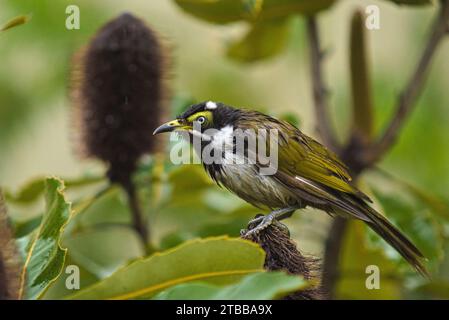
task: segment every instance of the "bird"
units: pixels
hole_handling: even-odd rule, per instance
[[[206,101],[192,105],[173,120],[165,123],[155,129],[153,135],[168,132],[176,132],[187,139],[193,146],[209,176],[220,186],[224,187],[245,201],[258,208],[270,211],[265,215],[261,215],[250,221],[250,225],[257,225],[248,232],[258,233],[276,221],[280,221],[291,216],[295,211],[307,207],[319,209],[333,217],[337,216],[361,220],[397,251],[420,275],[429,276],[424,263],[425,257],[417,247],[396,227],[383,215],[378,212],[371,206],[372,200],[354,185],[348,168],[336,154],[314,139],[305,134],[292,124],[257,111],[244,108],[236,108],[220,102]],[[258,159],[258,152],[250,142],[252,136],[257,142],[256,147],[265,145],[265,149],[276,150],[276,162],[269,171],[270,165]],[[262,132],[274,132],[278,135],[266,140],[267,134],[261,136]],[[203,155],[206,150],[213,157],[213,161]],[[243,141],[243,148],[236,144]],[[245,132],[252,133],[245,136]]]

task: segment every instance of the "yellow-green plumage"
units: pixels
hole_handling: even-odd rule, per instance
[[[269,129],[277,129],[281,137],[278,142],[278,172],[274,175],[279,181],[291,190],[300,190],[302,195],[304,191],[317,200],[308,203],[308,205],[321,209],[332,215],[339,215],[348,218],[357,218],[364,221],[377,233],[392,246],[421,274],[428,274],[422,263],[423,255],[415,245],[383,216],[368,205],[365,201],[372,202],[367,196],[351,184],[352,179],[345,164],[339,159],[337,155],[312,138],[307,136],[291,124],[254,111],[245,111],[249,113],[239,125],[241,127],[255,128],[254,123],[264,124],[258,127]],[[313,186],[299,182],[296,177],[309,179]]]
[[[256,111],[237,109],[218,103],[207,102],[193,106],[178,118],[179,126],[184,129],[189,127],[189,122],[195,121],[197,114],[205,117],[201,131],[211,127],[220,131],[203,145],[224,143],[223,161],[218,164],[204,164],[207,171],[217,183],[227,188],[241,198],[258,207],[284,210],[282,214],[291,214],[294,210],[309,206],[323,210],[330,214],[359,219],[363,221],[392,246],[421,274],[427,274],[422,262],[423,256],[413,243],[385,218],[367,203],[372,201],[353,185],[347,168],[337,155],[292,125]],[[232,135],[236,135],[236,129],[251,129],[257,132],[262,129],[269,130],[277,129],[278,137],[272,141],[266,140],[268,151],[270,143],[277,143],[278,150],[277,171],[271,176],[260,175],[261,164],[232,164],[234,141]],[[280,219],[279,210],[267,215]],[[173,130],[165,125],[160,132]]]

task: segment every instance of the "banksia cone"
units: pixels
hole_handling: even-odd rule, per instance
[[[164,61],[162,49],[156,34],[139,19],[130,14],[125,13],[106,24],[96,34],[76,62],[72,95],[80,127],[82,151],[85,155],[103,160],[109,165],[108,175],[112,182],[126,183],[136,166],[137,161],[143,154],[155,151],[156,141],[152,135],[153,131],[160,122],[165,99],[164,80]]]
[[[12,231],[10,227],[2,194],[0,189],[0,300],[11,299],[17,299],[19,294],[20,279],[21,267],[19,254],[15,245],[15,242]]]
[[[315,283],[307,289],[292,293],[282,299],[291,300],[313,300],[322,299],[323,295],[320,288],[319,279],[319,264],[318,259],[304,256],[297,248],[296,244],[290,239],[289,233],[285,226],[279,223],[275,223],[256,234],[252,234],[246,235],[246,231],[242,233],[242,238],[258,243],[266,253],[264,268],[270,271],[280,270],[288,273],[302,276],[305,279]],[[248,226],[250,230],[254,226]]]
[[[81,152],[86,156],[100,159],[108,165],[108,177],[111,182],[121,184],[127,192],[135,229],[146,243],[148,235],[146,224],[142,219],[135,189],[131,177],[139,159],[143,154],[157,151],[157,141],[151,134],[161,121],[165,99],[165,64],[163,50],[156,34],[141,20],[126,12],[104,25],[96,34],[85,49],[76,56],[73,72],[71,96],[75,111],[76,127],[79,131]]]

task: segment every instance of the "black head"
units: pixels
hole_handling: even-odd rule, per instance
[[[155,130],[154,134],[178,130],[189,131],[194,129],[194,121],[201,126],[201,132],[208,129],[220,129],[227,126],[232,125],[237,121],[241,111],[239,110],[219,102],[206,101],[201,103],[190,106],[186,111],[178,116],[175,120],[167,122]]]

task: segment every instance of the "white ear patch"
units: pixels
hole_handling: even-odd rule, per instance
[[[217,108],[217,104],[215,102],[209,101],[206,104],[206,109],[211,110],[215,109]]]

